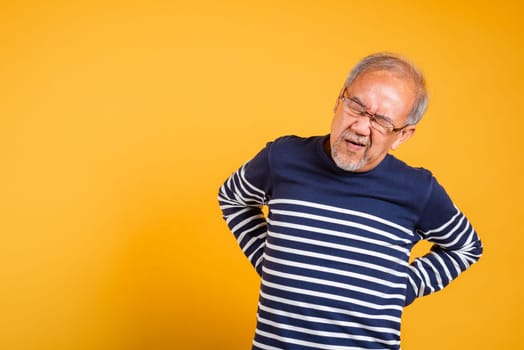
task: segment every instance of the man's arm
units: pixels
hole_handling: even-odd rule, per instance
[[[269,175],[265,171],[267,168],[267,158],[266,149],[257,155],[253,160],[245,164],[228,178],[219,190],[218,199],[223,216],[230,229],[235,236],[240,247],[260,276],[261,272],[261,264],[263,252],[267,235],[267,222],[261,207],[266,204],[268,200],[267,190],[262,190],[266,187],[262,182],[268,182]],[[246,172],[252,173],[252,180],[248,180]],[[257,182],[256,186],[253,182]]]
[[[430,294],[442,289],[479,259],[483,251],[482,244],[478,235],[466,217],[451,201],[441,186],[435,181],[434,188],[422,219],[423,227],[417,231],[421,236],[434,244],[430,252],[424,256],[416,259],[410,264],[408,271],[409,279],[406,303],[408,305],[413,302],[415,298]],[[443,222],[441,225],[429,228],[434,222]],[[440,219],[444,217],[448,218],[444,221]]]

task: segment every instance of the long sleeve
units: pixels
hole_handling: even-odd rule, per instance
[[[416,259],[411,263],[408,270],[409,280],[407,291],[406,305],[412,303],[414,299],[441,290],[470,266],[479,260],[483,250],[481,241],[475,230],[466,217],[450,200],[444,190],[435,180],[433,185],[431,194],[422,219],[423,226],[418,230],[419,234],[430,242],[434,243],[430,252],[424,256]],[[430,227],[438,222],[442,224]]]
[[[412,167],[389,155],[372,171],[359,173],[344,171],[338,167],[323,149],[328,136],[304,138],[289,136],[275,140],[227,179],[220,189],[218,199],[225,219],[244,253],[261,276],[257,323],[253,348],[378,349],[400,349],[400,322],[404,306],[419,297],[441,289],[478,259],[482,250],[478,237],[463,214],[459,211],[428,170]],[[436,244],[429,254],[409,264],[410,248],[423,238]],[[267,206],[267,220],[263,213],[263,206]]]
[[[268,198],[267,191],[262,190],[265,186],[258,182],[268,180],[269,175],[263,170],[267,169],[267,165],[265,161],[267,158],[266,149],[257,155],[254,159],[244,165],[229,177],[219,189],[218,199],[223,217],[236,239],[243,252],[260,275],[262,267],[262,259],[267,233],[267,222],[261,207],[267,204]],[[251,172],[254,180],[248,180],[246,172]],[[261,180],[257,181],[257,176]],[[256,185],[252,182],[257,182]]]

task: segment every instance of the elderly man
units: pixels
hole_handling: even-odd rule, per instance
[[[330,135],[305,138],[287,135],[269,143],[252,159],[230,176],[220,188],[219,199],[223,216],[243,251],[261,277],[258,313],[253,349],[400,349],[400,322],[403,309],[417,298],[442,289],[479,259],[483,249],[479,237],[465,216],[453,203],[444,189],[427,169],[411,167],[389,153],[410,138],[426,109],[428,99],[423,76],[413,64],[403,57],[387,53],[379,53],[363,58],[350,73],[336,100]],[[411,248],[422,239],[433,242],[431,251],[409,263]],[[262,206],[268,206],[268,216],[263,215]]]

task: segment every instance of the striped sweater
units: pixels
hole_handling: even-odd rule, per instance
[[[479,238],[463,213],[459,211],[430,172],[424,169],[410,167],[390,154],[371,171],[361,173],[345,171],[337,167],[323,149],[323,143],[328,136],[304,138],[286,136],[271,142],[251,160],[230,176],[219,190],[219,201],[223,216],[245,254],[261,277],[261,285],[253,349],[337,349],[400,349],[400,322],[403,309],[417,298],[441,289],[481,257],[482,247]],[[422,238],[433,243],[431,252],[409,263],[411,249]],[[268,205],[267,219],[261,208]]]

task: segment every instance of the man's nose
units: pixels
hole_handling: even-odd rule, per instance
[[[371,121],[370,116],[366,114],[364,115],[354,119],[350,126],[350,129],[357,133],[361,135],[369,135],[371,132]]]

